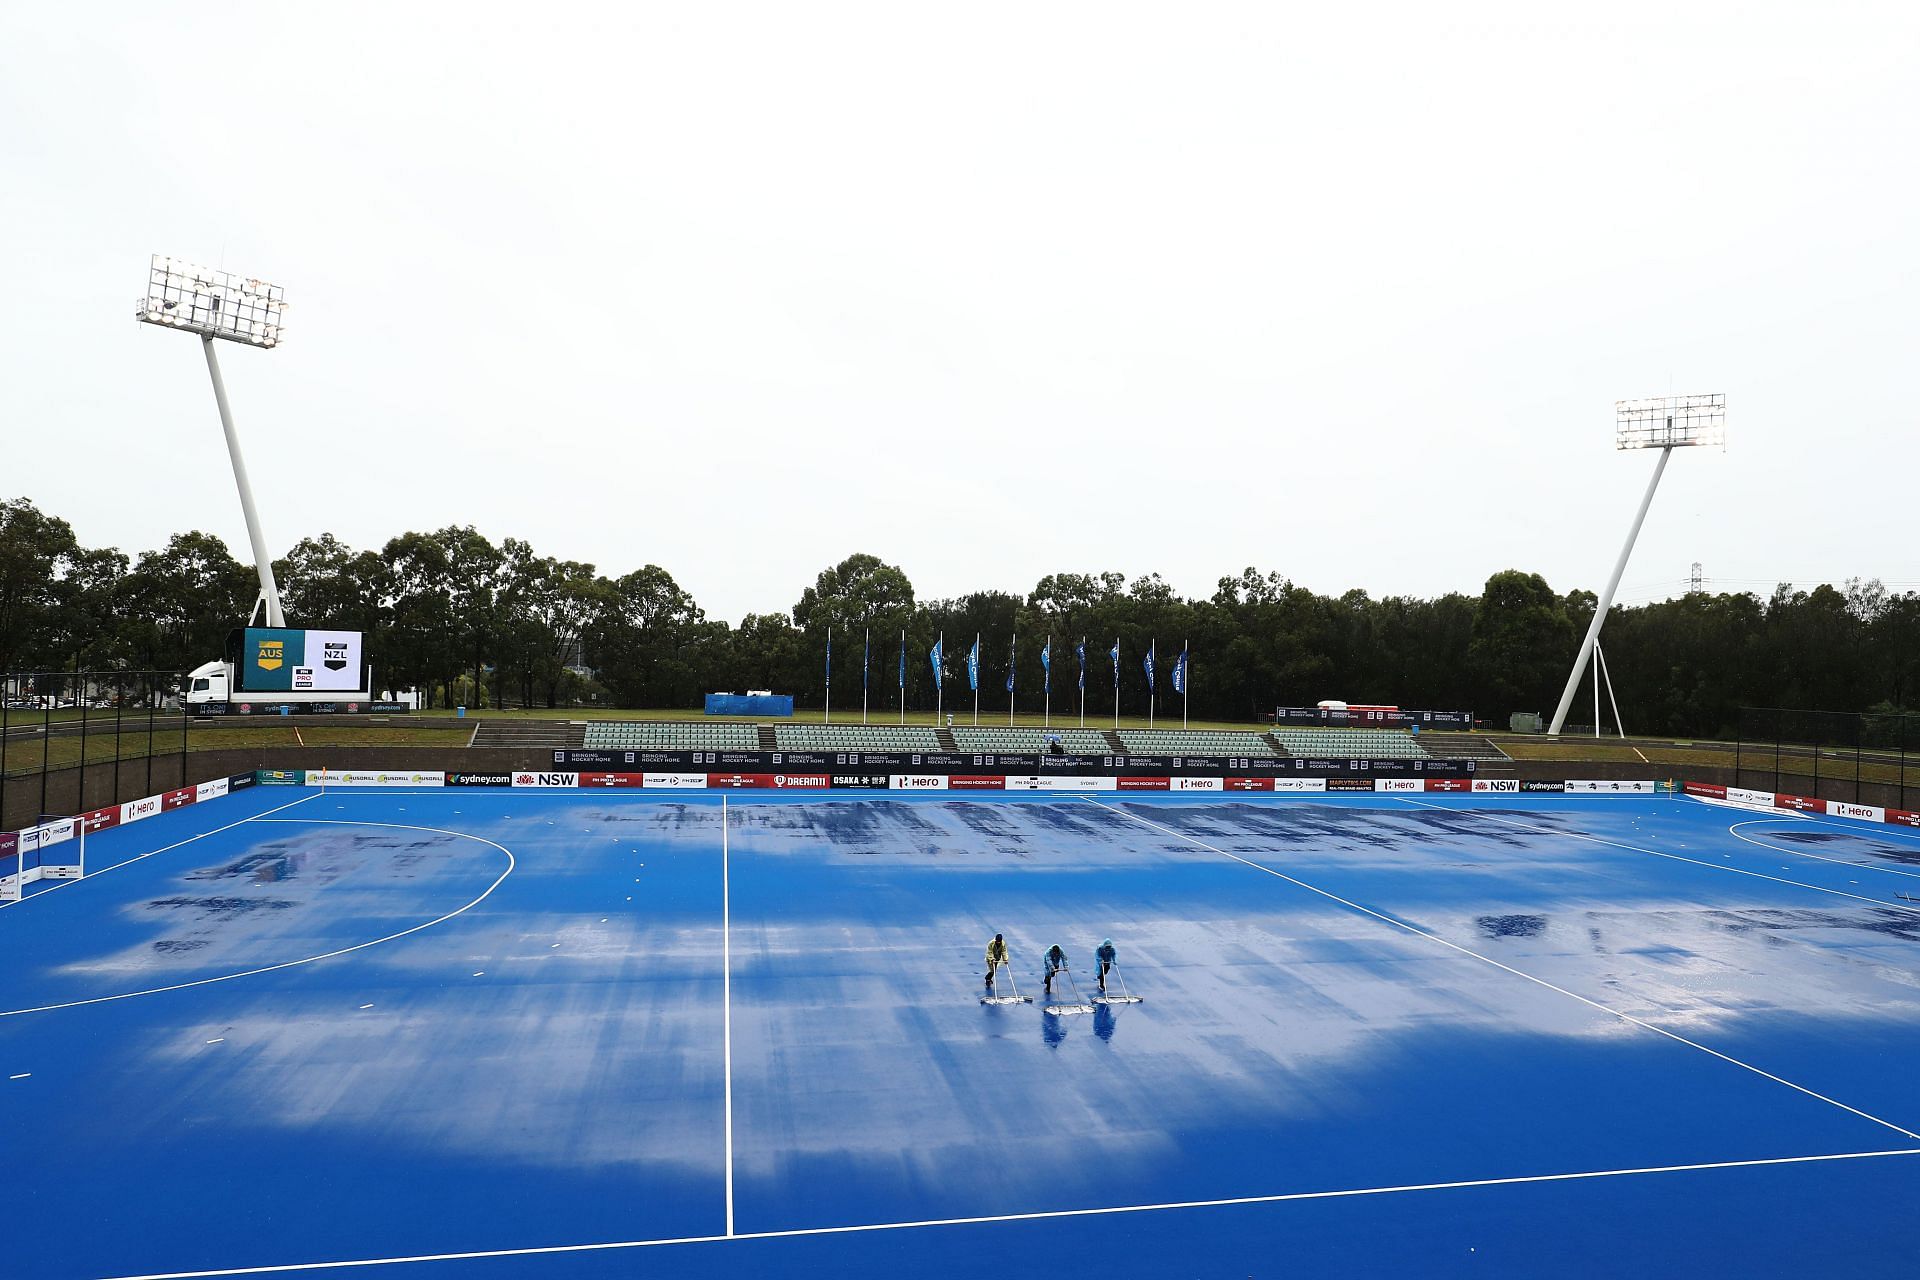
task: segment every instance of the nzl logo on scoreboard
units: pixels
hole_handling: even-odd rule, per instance
[[[284,641],[277,639],[263,639],[258,642],[256,662],[262,670],[278,670],[284,663]]]
[[[329,671],[343,671],[348,665],[349,644],[344,640],[328,640],[323,643],[323,664]]]

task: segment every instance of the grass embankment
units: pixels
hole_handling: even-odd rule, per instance
[[[465,747],[474,726],[347,726],[267,725],[190,727],[185,735],[188,752],[230,749],[266,749],[301,746],[414,746]],[[8,776],[39,772],[44,767],[48,769],[70,768],[82,763],[82,744],[80,734],[8,736],[4,764]],[[177,721],[170,728],[158,725],[150,740],[142,722],[137,733],[128,732],[133,726],[125,723],[118,742],[118,757],[126,761],[179,753],[182,735]],[[90,731],[84,743],[86,764],[112,763],[116,757],[116,740],[109,729],[105,734]]]

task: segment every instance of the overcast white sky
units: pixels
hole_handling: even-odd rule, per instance
[[[1661,3],[1558,6],[1000,5],[9,5],[0,10],[0,489],[69,518],[83,541],[138,551],[192,526],[247,544],[196,342],[132,320],[152,251],[282,282],[293,305],[287,344],[272,353],[226,347],[223,364],[273,547],[328,529],[357,546],[455,522],[618,572],[658,562],[718,618],[788,608],[820,568],[860,549],[902,565],[923,597],[1031,586],[1053,571],[1157,571],[1189,594],[1250,563],[1324,592],[1470,593],[1501,567],[1540,570],[1557,589],[1601,586],[1653,460],[1611,451],[1615,399],[1699,390],[1728,394],[1731,447],[1676,457],[1626,577],[1628,601],[1677,590],[1695,559],[1723,585],[1867,575],[1920,588],[1913,523],[1920,234],[1920,5]]]

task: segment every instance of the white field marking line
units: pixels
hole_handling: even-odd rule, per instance
[[[1920,1155],[1920,1148],[1894,1149],[1500,1177],[1428,1183],[1296,1192],[1240,1197],[850,1225],[746,1232],[730,1236],[709,1235],[331,1261],[121,1276],[110,1280],[205,1280],[209,1278],[452,1261],[625,1250],[654,1247],[857,1234],[890,1231],[1299,1202],[1665,1174],[1859,1160]]]
[[[506,847],[483,837],[439,828],[380,822],[325,819],[261,819],[253,820],[274,824],[305,825],[356,825],[422,831],[469,839],[494,847],[506,855],[508,864],[497,879],[478,896],[466,904],[440,917],[385,936],[328,952],[272,965],[172,985],[27,1008],[0,1011],[0,1018],[67,1009],[189,989],[268,973],[335,958],[399,939],[446,922],[462,914],[486,899],[515,869],[515,857]]]
[[[1471,949],[1266,866],[1201,841],[1176,830],[1090,799],[1092,804],[1253,868],[1416,936],[1421,937],[1656,1034],[1695,1049],[1807,1096],[1919,1141],[1920,1135],[1892,1122],[1855,1108],[1667,1029],[1601,1003],[1513,967]]]
[[[1897,907],[1885,900],[1751,870],[1646,848],[1583,833],[1530,825],[1468,808],[1454,808],[1396,797],[1403,803],[1448,812],[1465,814],[1540,834],[1560,836],[1693,865],[1725,873],[1751,877],[1797,888],[1841,897],[1879,907]]]
[[[120,862],[88,871],[86,875],[75,879],[59,881],[47,889],[5,904],[0,904],[0,909],[18,906],[27,901],[36,900],[60,889],[85,883],[104,873],[180,847],[250,822],[264,820],[270,815],[310,800],[316,796],[307,796],[248,817],[127,859]]]
[[[724,1099],[725,1139],[725,1206],[726,1236],[735,1236],[733,1157],[733,1106],[731,1072],[730,929],[730,897],[728,867],[729,851],[727,796],[721,796],[723,895],[723,1048],[725,1091]]]
[[[1753,819],[1748,821],[1731,824],[1727,829],[1729,834],[1742,841],[1767,850],[1822,861],[1857,871],[1871,871],[1913,878],[1920,878],[1920,872],[1849,861],[1818,854],[1772,845],[1740,833],[1739,828],[1770,821],[1770,819]]]
[[[1696,803],[1761,815],[1768,815],[1782,819],[1795,818],[1809,821],[1813,820],[1811,815],[1793,810],[1782,810],[1771,807],[1718,799],[1707,796],[1686,795],[1677,798]]]

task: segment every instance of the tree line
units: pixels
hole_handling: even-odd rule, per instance
[[[964,654],[980,634],[982,710],[1004,711],[1007,662],[1016,663],[1015,708],[1038,712],[1042,703],[1041,643],[1052,636],[1053,710],[1068,715],[1078,707],[1076,643],[1086,637],[1088,715],[1111,716],[1115,694],[1110,649],[1120,644],[1119,699],[1124,715],[1143,714],[1148,697],[1141,657],[1157,641],[1160,707],[1178,708],[1167,678],[1183,640],[1192,650],[1190,713],[1197,719],[1256,722],[1277,705],[1310,705],[1323,698],[1471,711],[1501,728],[1513,710],[1550,714],[1597,599],[1586,589],[1557,593],[1537,574],[1511,569],[1492,574],[1478,594],[1376,598],[1359,589],[1329,597],[1253,568],[1219,579],[1211,597],[1183,598],[1155,573],[1129,579],[1119,572],[1047,574],[1026,594],[992,589],[922,601],[902,569],[863,552],[822,570],[789,608],[747,615],[737,625],[709,617],[665,569],[651,564],[614,577],[590,564],[545,556],[515,537],[496,544],[469,526],[400,534],[377,550],[356,549],[327,534],[302,539],[275,567],[290,625],[364,630],[379,687],[423,689],[430,705],[693,707],[705,692],[769,688],[816,708],[825,696],[827,629],[834,633],[833,701],[842,708],[859,704],[863,637],[872,636],[866,676],[876,719],[897,708],[904,632],[905,707],[919,712],[936,705],[929,650],[945,634],[947,709],[970,708]],[[1920,596],[1856,580],[1804,590],[1783,583],[1770,594],[1696,592],[1658,603],[1616,608],[1602,638],[1622,712],[1635,734],[1729,735],[1743,705],[1891,711],[1913,706],[1920,669]],[[222,654],[226,633],[243,622],[256,596],[256,576],[215,536],[191,530],[139,555],[80,545],[67,522],[23,499],[0,502],[0,670],[185,669]]]

